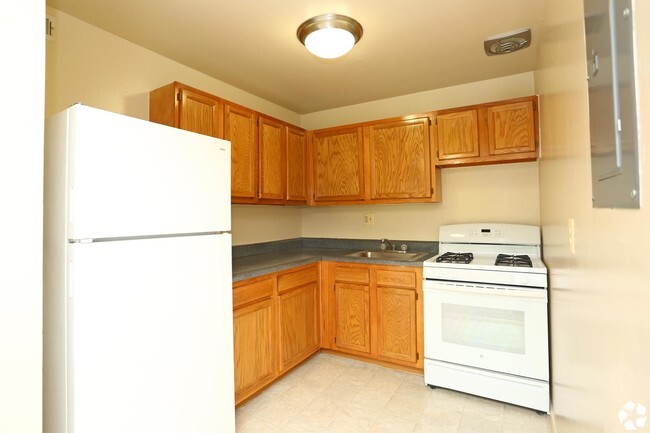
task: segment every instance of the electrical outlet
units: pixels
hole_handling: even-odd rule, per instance
[[[569,218],[568,221],[568,242],[569,250],[572,255],[575,255],[575,222],[574,218]]]
[[[375,219],[375,215],[373,214],[363,214],[363,224],[366,225],[374,225]]]

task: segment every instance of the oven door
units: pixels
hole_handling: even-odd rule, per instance
[[[442,361],[547,381],[549,377],[547,314],[547,292],[543,289],[536,289],[446,281],[424,280],[424,308],[425,358]]]

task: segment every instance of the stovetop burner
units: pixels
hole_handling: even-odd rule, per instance
[[[525,267],[532,267],[532,261],[528,255],[518,255],[498,254],[495,263],[496,266],[502,266]]]
[[[474,258],[472,253],[460,253],[448,252],[436,258],[436,262],[449,263],[458,263],[469,264]]]

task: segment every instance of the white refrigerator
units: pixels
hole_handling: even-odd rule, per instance
[[[235,432],[232,313],[230,207],[230,146],[229,142],[77,104],[46,120],[45,160],[44,273],[44,433],[202,433]]]

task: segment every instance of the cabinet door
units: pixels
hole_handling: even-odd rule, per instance
[[[259,117],[259,144],[260,190],[259,198],[264,199],[283,200],[285,197],[285,150],[284,146],[285,132],[285,126],[280,123],[262,116]]]
[[[274,378],[274,334],[272,308],[272,300],[268,299],[248,306],[233,310],[233,319],[234,356],[235,372],[235,383],[236,403],[246,396],[265,385]]]
[[[224,117],[225,139],[231,142],[231,153],[232,157],[231,172],[231,185],[232,197],[254,199],[257,194],[258,169],[257,164],[257,121],[255,112],[246,108],[229,104],[225,104]]]
[[[416,291],[411,289],[384,287],[377,287],[377,350],[380,357],[415,363],[417,359]]]
[[[364,157],[362,127],[313,132],[314,180],[314,202],[363,200],[364,196]]]
[[[335,283],[336,311],[336,330],[335,345],[339,348],[347,349],[366,353],[370,353],[370,293],[369,286],[358,285],[342,283]]]
[[[478,111],[476,108],[471,110],[447,112],[442,112],[437,115],[437,142],[438,158],[441,162],[454,159],[479,157],[480,153],[479,138]]]
[[[369,125],[371,199],[390,199],[431,197],[431,167],[429,133],[429,117],[374,125]]]
[[[487,107],[489,154],[496,155],[527,152],[535,152],[536,146],[534,127],[534,108],[532,100],[521,102]]]
[[[211,98],[204,95],[182,87],[179,91],[180,96],[179,119],[179,128],[185,130],[197,133],[211,136],[221,138],[222,134],[219,127],[220,109],[219,111],[220,100]]]
[[[287,196],[287,200],[305,202],[307,199],[307,148],[305,131],[290,127],[287,130],[287,140],[286,161],[287,167],[287,186],[286,190]]]
[[[289,291],[279,296],[280,346],[280,372],[284,371],[307,357],[319,349],[319,292],[317,283],[312,283],[303,287]]]

